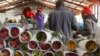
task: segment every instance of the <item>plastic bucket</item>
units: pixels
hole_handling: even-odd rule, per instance
[[[19,50],[16,50],[13,54],[13,56],[24,56],[23,52]]]
[[[23,52],[24,56],[30,56],[32,55],[28,52],[24,52],[24,54]]]
[[[63,55],[64,53],[64,56],[79,56],[75,53],[70,51],[64,51]]]
[[[44,53],[43,56],[54,56],[54,53],[52,51],[48,51]]]
[[[2,49],[2,55],[5,56],[13,56],[13,52],[15,52],[10,48],[4,48],[6,49]]]
[[[16,49],[20,48],[20,43],[19,39],[13,38],[15,39],[10,39],[8,42],[8,46],[11,48]]]
[[[13,38],[17,38],[19,36],[20,32],[20,31],[19,27],[11,27],[9,33],[10,37]]]
[[[0,49],[4,48],[5,46],[6,48],[6,44],[5,40],[0,39]]]
[[[25,31],[23,32],[19,35],[19,39],[21,43],[25,43],[29,42],[32,37],[32,35],[29,31]]]
[[[78,45],[79,47],[80,48],[87,51],[91,52],[95,52],[97,50],[97,46],[96,42],[92,40],[86,40],[88,39],[80,41]]]
[[[9,35],[9,29],[6,27],[1,27],[0,30],[0,39],[4,39],[4,40],[8,39]]]
[[[40,42],[39,46],[42,51],[46,51],[51,49],[51,44],[49,43],[43,43],[45,42],[41,43]]]
[[[32,56],[43,56],[43,54],[41,50],[35,50],[32,52]]]
[[[63,44],[59,39],[55,38],[53,40],[52,38],[51,45],[52,49],[55,51],[62,51],[63,45]]]
[[[39,45],[36,41],[32,40],[28,42],[27,46],[29,50],[34,50],[38,49]]]
[[[87,51],[85,51],[79,48],[76,49],[78,55],[81,56],[94,56],[93,53],[91,53]]]
[[[66,49],[69,51],[74,51],[75,50],[77,45],[75,41],[73,40],[68,40],[67,44],[66,45]]]
[[[35,36],[36,41],[41,42],[49,42],[50,41],[52,37],[50,33],[46,31],[38,31]]]

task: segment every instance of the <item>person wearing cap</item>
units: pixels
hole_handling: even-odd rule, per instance
[[[66,45],[66,43],[69,39],[73,39],[72,34],[72,30],[77,30],[77,23],[76,19],[74,15],[70,10],[66,9],[65,9],[64,5],[63,0],[59,0],[56,2],[56,6],[54,11],[49,14],[48,21],[49,29],[56,32],[59,39]]]
[[[43,9],[41,6],[38,6],[37,9],[37,11],[35,15],[36,15],[36,21],[38,29],[43,30],[44,30],[44,14],[42,13]]]
[[[97,20],[95,16],[92,12],[92,9],[90,7],[87,6],[83,7],[82,14],[81,12],[82,16],[84,25],[84,29],[82,31],[76,32],[82,34],[83,36],[87,36],[88,39],[93,39],[95,36],[96,24],[98,20]]]
[[[30,7],[27,6],[23,8],[22,13],[22,20],[21,18],[22,23],[26,24],[26,25],[30,24],[34,25],[33,26],[34,29],[35,21],[36,17],[31,7]],[[23,16],[24,16],[24,17],[23,18]],[[27,25],[27,27],[28,27],[28,26]]]

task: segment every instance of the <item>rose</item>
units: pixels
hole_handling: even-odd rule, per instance
[[[9,36],[9,34],[8,31],[9,33],[8,29],[4,28],[3,27],[0,31],[0,38],[3,39]]]
[[[18,36],[19,32],[19,29],[16,27],[12,27],[11,29],[11,33],[12,37],[14,37]]]

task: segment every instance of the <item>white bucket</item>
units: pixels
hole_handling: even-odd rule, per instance
[[[20,44],[19,39],[17,39],[13,38],[15,39],[10,39],[8,42],[8,46],[13,49],[17,49],[20,48]],[[13,46],[12,47],[12,45],[13,45]]]
[[[19,35],[19,39],[21,43],[25,43],[29,42],[32,37],[32,34],[28,31],[24,31]],[[22,36],[23,34],[24,38]],[[27,37],[27,35],[28,35],[28,36]]]
[[[13,56],[14,51],[10,48],[4,48],[6,49],[2,49],[2,53],[3,56],[5,55],[6,56]],[[8,52],[8,54],[5,54],[5,53],[3,54],[4,51],[5,52],[4,50],[8,51],[6,52],[7,53]]]
[[[55,56],[64,56],[63,53],[63,51],[57,51],[56,53],[55,51]]]
[[[0,49],[5,48],[6,47],[6,43],[5,40],[0,39]]]
[[[14,51],[13,56],[24,56],[23,52],[19,50],[15,50],[17,51]],[[20,55],[18,55],[19,52]],[[16,54],[16,52],[17,52],[17,53]]]
[[[11,27],[11,28],[9,28],[10,31],[9,31],[9,34],[11,38],[17,38],[19,36],[20,33],[20,30],[19,27]],[[13,33],[12,33],[12,29],[13,29]],[[16,32],[18,32],[16,33]],[[16,30],[15,30],[16,29]],[[12,35],[13,34],[13,35]]]
[[[43,51],[46,51],[51,49],[51,44],[49,43],[45,43],[43,42],[39,44],[39,48]]]
[[[63,43],[58,39],[57,38],[52,39],[52,41],[51,41],[51,46],[54,51],[62,51],[62,48],[63,48]],[[55,43],[58,42],[58,44]],[[56,46],[53,46],[56,45]],[[59,46],[58,45],[59,44]],[[57,46],[58,46],[58,47]]]
[[[30,56],[32,55],[28,52],[24,52],[24,56]]]
[[[43,56],[54,56],[54,53],[52,51],[48,51],[44,53]]]
[[[34,36],[35,38],[34,38],[37,42],[49,42],[51,40],[52,37],[52,35],[48,32],[47,31],[42,31],[40,30],[40,31],[36,32],[35,36]],[[39,39],[39,38],[42,38],[42,39]],[[42,39],[44,39],[42,40]]]
[[[79,56],[75,53],[70,51],[64,51],[63,55],[66,56]]]
[[[81,56],[95,56],[93,54],[87,51],[85,51],[79,48],[76,49],[78,55]]]
[[[35,50],[38,49],[39,45],[36,41],[32,40],[28,42],[27,46],[29,50]],[[35,44],[36,46],[34,46]],[[32,45],[32,44],[34,44]],[[30,44],[31,43],[31,44]],[[30,46],[31,45],[31,46]]]
[[[1,37],[4,33],[5,36],[1,38],[0,36],[0,40],[1,39],[7,40],[9,36],[9,29],[6,27],[1,27],[0,30],[1,34],[0,32]],[[2,32],[3,30],[3,34]],[[4,32],[5,31],[7,32]]]
[[[41,50],[36,50],[32,51],[32,56],[43,56],[43,54]]]
[[[87,51],[91,52],[95,52],[97,50],[97,46],[96,42],[92,40],[86,40],[88,39],[80,41],[78,45],[79,47],[80,48]],[[88,46],[87,47],[87,45],[88,45]]]
[[[65,45],[67,46],[65,46],[68,51],[74,51],[75,50],[77,45],[75,41],[73,40],[68,40],[67,44]]]

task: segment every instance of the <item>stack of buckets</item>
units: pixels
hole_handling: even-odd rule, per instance
[[[53,37],[48,31],[32,30],[34,31],[26,30],[26,29],[16,25],[16,23],[14,26],[14,23],[12,27],[11,25],[12,25],[11,23],[9,28],[9,25],[4,26],[0,28],[0,56],[95,56],[91,53],[95,51],[96,51],[97,47],[96,43],[92,40],[81,40],[78,44],[77,46],[77,43],[73,40],[69,40],[66,45],[66,46],[62,43],[63,42],[56,37]]]

